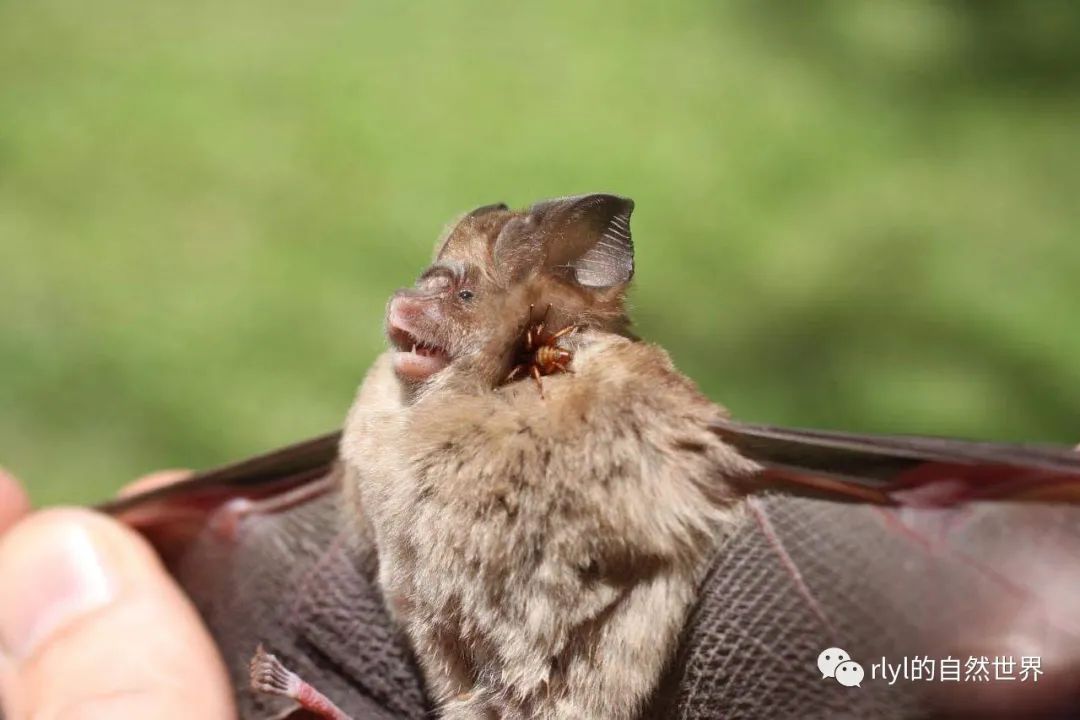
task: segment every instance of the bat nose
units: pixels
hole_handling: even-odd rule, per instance
[[[389,311],[389,318],[392,325],[405,328],[411,327],[425,312],[425,303],[421,299],[407,295],[397,295],[391,301]]]

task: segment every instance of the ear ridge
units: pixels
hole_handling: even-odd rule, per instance
[[[593,193],[538,202],[529,208],[529,215],[537,224],[543,238],[548,268],[564,270],[576,283],[589,288],[608,288],[624,284],[633,276],[633,248],[629,220],[634,207],[633,201],[628,198],[606,193]]]
[[[576,280],[581,284],[588,287],[610,287],[628,282],[634,274],[633,244],[629,221],[634,206],[632,201],[627,200],[622,209],[612,215],[596,243],[578,258],[565,265],[573,270]]]
[[[624,284],[631,279],[634,271],[633,248],[629,220],[635,205],[631,199],[611,194],[596,193],[545,200],[535,203],[505,224],[494,243],[493,254],[496,264],[505,269],[511,277],[540,269],[559,271],[560,276],[591,289],[606,289]]]

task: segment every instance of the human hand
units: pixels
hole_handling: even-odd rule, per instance
[[[108,518],[88,510],[67,508],[30,513],[27,497],[15,479],[0,471],[0,705],[7,720],[34,718],[231,718],[235,717],[227,676],[214,644],[191,604],[167,573],[147,543],[133,531]],[[141,482],[156,484],[168,479],[157,475]]]

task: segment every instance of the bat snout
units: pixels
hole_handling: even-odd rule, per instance
[[[410,295],[397,294],[393,297],[389,306],[388,320],[390,325],[408,328],[423,320],[428,313],[428,307],[432,301]]]
[[[438,311],[433,299],[400,294],[391,299],[388,311],[387,324],[387,336],[396,350],[393,361],[395,371],[401,379],[416,381],[425,379],[446,367],[450,359],[447,350],[434,340],[429,329],[438,322]]]

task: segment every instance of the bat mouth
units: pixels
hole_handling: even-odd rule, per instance
[[[388,337],[395,350],[392,357],[392,363],[395,373],[404,380],[417,381],[425,380],[448,366],[450,362],[450,357],[446,349],[428,340],[423,339],[416,331],[393,322],[388,326]]]

